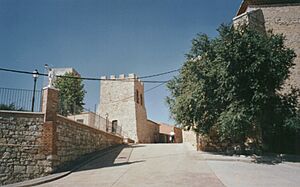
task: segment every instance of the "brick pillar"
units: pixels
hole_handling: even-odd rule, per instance
[[[58,90],[54,88],[49,88],[47,87],[43,89],[42,104],[42,112],[45,113],[44,121],[46,122],[49,121],[55,121],[56,116],[58,111],[59,97],[59,92]]]
[[[56,144],[57,136],[57,131],[56,118],[58,110],[59,98],[59,90],[58,90],[54,88],[47,88],[47,87],[43,89],[42,102],[42,111],[44,114],[44,122],[42,136],[42,140],[43,147],[41,147],[40,152],[40,153],[44,154],[51,163],[51,171],[53,170],[54,166],[53,166],[57,157],[57,148]]]
[[[43,126],[42,137],[42,141],[43,147],[41,147],[41,153],[45,154],[47,156],[52,155],[52,157],[57,154],[57,150],[56,143],[57,138],[56,123],[51,121],[46,121]]]

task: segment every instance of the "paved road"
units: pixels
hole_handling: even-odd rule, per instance
[[[118,186],[122,187],[131,186],[168,186],[172,187],[177,186],[209,186],[213,187],[224,186],[207,164],[207,162],[203,160],[202,156],[188,146],[183,144],[140,144],[125,148],[121,150],[117,150],[105,156],[93,161],[78,171],[58,180],[41,185],[46,187],[73,186]]]
[[[292,163],[268,164],[260,163],[262,164],[241,162],[227,161],[208,161],[209,166],[210,166],[217,176],[226,186],[235,187],[264,187],[268,186],[277,187],[300,187],[300,163]]]
[[[250,163],[240,161],[226,160],[226,157],[218,159],[215,157],[210,157],[203,153],[194,151],[191,146],[184,144],[141,144],[129,147],[116,149],[113,152],[91,162],[79,170],[65,177],[55,181],[41,185],[45,187],[76,186],[120,186],[124,187],[129,186],[168,186],[172,187],[177,186],[207,186],[211,187],[218,186],[231,186],[235,187],[242,186],[299,186],[300,182],[300,163],[287,163],[274,165]]]

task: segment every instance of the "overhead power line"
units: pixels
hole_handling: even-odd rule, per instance
[[[105,103],[101,103],[103,104],[107,104],[116,103],[128,100],[129,99],[135,97],[134,95],[130,95],[132,96],[125,97],[121,99],[112,101]],[[145,94],[163,85],[167,83],[165,82],[160,84],[150,88],[144,91],[144,95]]]
[[[16,73],[27,74],[32,74],[30,75],[35,74],[33,72],[18,70],[4,68],[0,68],[1,71],[4,71]],[[36,74],[43,76],[49,76],[47,74],[39,73]]]
[[[177,72],[181,69],[175,69],[177,70],[173,70],[161,73],[151,75],[143,76],[139,77],[139,79],[143,79],[155,77],[164,75],[176,72]]]
[[[78,79],[85,80],[94,80],[101,81],[99,80],[106,81],[118,81],[129,82],[136,81],[133,79],[103,79],[99,78],[85,77],[77,77],[71,76],[59,75],[55,77],[66,78]],[[17,70],[4,68],[0,68],[0,71],[13,72],[13,73],[28,74],[37,74],[43,76],[48,76],[47,74],[41,73],[34,73],[29,71]],[[148,80],[150,81],[145,80],[147,81],[143,81],[141,82],[148,83],[165,83],[169,81],[170,80],[154,81]]]
[[[145,91],[144,93],[150,92],[151,91],[167,83],[168,82],[163,82],[165,83],[162,83],[153,87],[146,90]]]

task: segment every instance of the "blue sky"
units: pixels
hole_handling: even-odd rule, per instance
[[[32,71],[37,68],[40,72],[44,72],[44,64],[48,64],[53,67],[74,67],[83,77],[99,77],[105,75],[135,73],[140,76],[154,74],[179,68],[186,61],[184,56],[191,46],[191,41],[197,33],[205,33],[212,37],[216,36],[218,26],[223,23],[230,23],[242,0],[212,0],[208,1],[200,0],[25,0],[0,0],[0,67]],[[148,116],[152,120],[163,122],[172,123],[165,99],[169,92],[163,86],[145,94],[145,100]],[[32,89],[33,81],[31,75],[24,75],[0,72],[0,87]],[[94,109],[94,105],[98,103],[99,97],[99,81],[85,81],[85,88],[87,92],[85,100],[87,108]],[[172,74],[159,77],[151,80],[168,80],[177,74]],[[38,79],[38,88],[42,87],[43,78]],[[148,89],[156,85],[146,84],[145,89]]]

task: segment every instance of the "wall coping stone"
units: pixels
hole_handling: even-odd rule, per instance
[[[0,115],[10,115],[14,114],[12,115],[25,116],[32,116],[37,115],[35,116],[43,117],[44,115],[44,113],[42,112],[34,112],[18,111],[12,111],[4,110],[0,110]]]
[[[41,112],[32,112],[22,111],[18,111],[4,110],[0,110],[0,113],[10,113],[25,114],[38,114],[42,115],[45,113]]]
[[[253,14],[254,13],[261,10],[257,9],[256,9],[254,10],[248,11],[243,13],[239,15],[234,17],[232,20],[235,21],[247,15]]]
[[[300,3],[280,3],[276,4],[264,4],[256,5],[252,4],[254,5],[249,5],[249,7],[259,7],[257,8],[264,7],[262,8],[269,7],[276,7],[291,6],[300,6]]]

